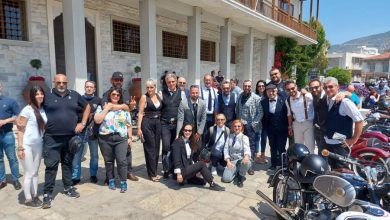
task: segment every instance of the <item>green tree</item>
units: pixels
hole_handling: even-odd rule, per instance
[[[338,67],[334,67],[326,73],[326,77],[335,77],[340,85],[348,85],[351,81],[352,77],[352,73],[350,71],[342,69]]]

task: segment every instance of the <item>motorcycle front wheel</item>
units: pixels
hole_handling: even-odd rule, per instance
[[[289,172],[283,176],[280,173],[280,178],[278,177],[275,181],[273,192],[273,200],[279,207],[283,209],[291,215],[296,217],[300,219],[295,212],[300,209],[302,202],[302,198],[300,182],[296,179],[292,173]]]
[[[357,156],[359,160],[361,160],[362,165],[365,166],[376,167],[378,172],[377,174],[378,182],[380,185],[385,180],[389,172],[389,169],[384,159],[376,155],[375,153],[371,152],[364,152],[362,153],[361,153]],[[366,179],[366,176],[364,172],[361,167],[355,164],[351,167],[353,167],[354,174]]]

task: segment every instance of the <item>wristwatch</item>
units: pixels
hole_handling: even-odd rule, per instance
[[[86,124],[85,122],[81,122],[81,123],[85,128]]]

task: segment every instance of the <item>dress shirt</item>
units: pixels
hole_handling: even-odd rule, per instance
[[[271,101],[271,98],[269,101],[269,112],[273,114],[275,113],[276,106],[277,102],[277,98],[276,96],[274,100],[276,101]]]
[[[224,133],[223,133],[225,129],[225,126],[224,126],[221,128],[217,126],[217,130],[215,139],[216,141],[218,140],[218,142],[215,143],[215,149],[221,152],[222,152],[224,147],[225,141],[225,139],[228,137],[225,137]],[[219,140],[218,139],[219,137],[222,133],[222,137]]]
[[[224,94],[222,94],[222,98],[224,102],[224,103],[226,106],[229,105],[231,94],[230,96],[230,92],[227,96]],[[234,102],[238,101],[237,100],[237,96],[235,96],[235,98]]]
[[[285,101],[287,108],[288,112],[287,115],[291,117],[291,110],[292,109],[293,114],[294,118],[297,122],[302,122],[306,120],[305,117],[304,100],[302,94],[299,92],[297,92],[297,96],[295,97],[290,97],[291,109],[290,108],[289,103],[288,105],[288,100]],[[305,95],[306,99],[308,120],[311,121],[314,119],[314,114],[313,99],[312,94],[308,93],[306,94]]]
[[[218,111],[214,109],[215,105],[215,101],[217,100],[217,93],[213,87],[208,88],[203,86],[201,89],[202,89],[201,94],[203,100],[205,101],[206,105],[206,113],[209,114],[214,114],[214,111]],[[208,106],[209,92],[211,92],[211,110],[208,110]]]

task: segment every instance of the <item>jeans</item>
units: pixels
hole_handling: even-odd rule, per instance
[[[246,126],[245,124],[244,134],[249,138],[251,153],[251,159],[253,160],[255,157],[255,137],[256,135],[254,130],[251,125],[247,124]]]
[[[65,189],[69,188],[73,185],[72,178],[72,163],[74,155],[69,151],[69,146],[68,141],[74,136],[70,135],[62,136],[58,136],[44,135],[43,140],[43,150],[42,155],[44,159],[45,169],[45,175],[44,194],[52,194],[55,184],[56,177],[59,163],[61,162],[63,184]]]
[[[264,153],[266,148],[267,134],[265,129],[263,129],[256,133],[255,142],[255,153],[259,153],[259,149],[261,153]],[[261,145],[261,149],[260,147]]]
[[[238,160],[236,160],[232,161],[233,165],[234,165],[232,169],[230,169],[226,166],[223,173],[222,177],[222,181],[226,183],[232,182],[237,173],[241,176],[245,176],[252,164],[250,160],[248,164],[243,164],[242,161],[242,159]]]
[[[99,158],[98,151],[98,141],[97,139],[95,140],[89,140],[88,143],[90,155],[90,176],[95,176],[97,175],[98,167],[98,162]],[[72,164],[73,169],[72,176],[72,180],[80,180],[81,176],[81,161],[83,156],[83,152],[86,144],[85,142],[80,149],[78,153],[75,154]]]
[[[4,156],[4,151],[8,159],[12,176],[12,180],[14,181],[18,180],[19,176],[19,166],[18,161],[16,156],[15,145],[15,141],[14,134],[12,131],[6,132],[0,131],[0,182],[6,181],[5,171]]]

